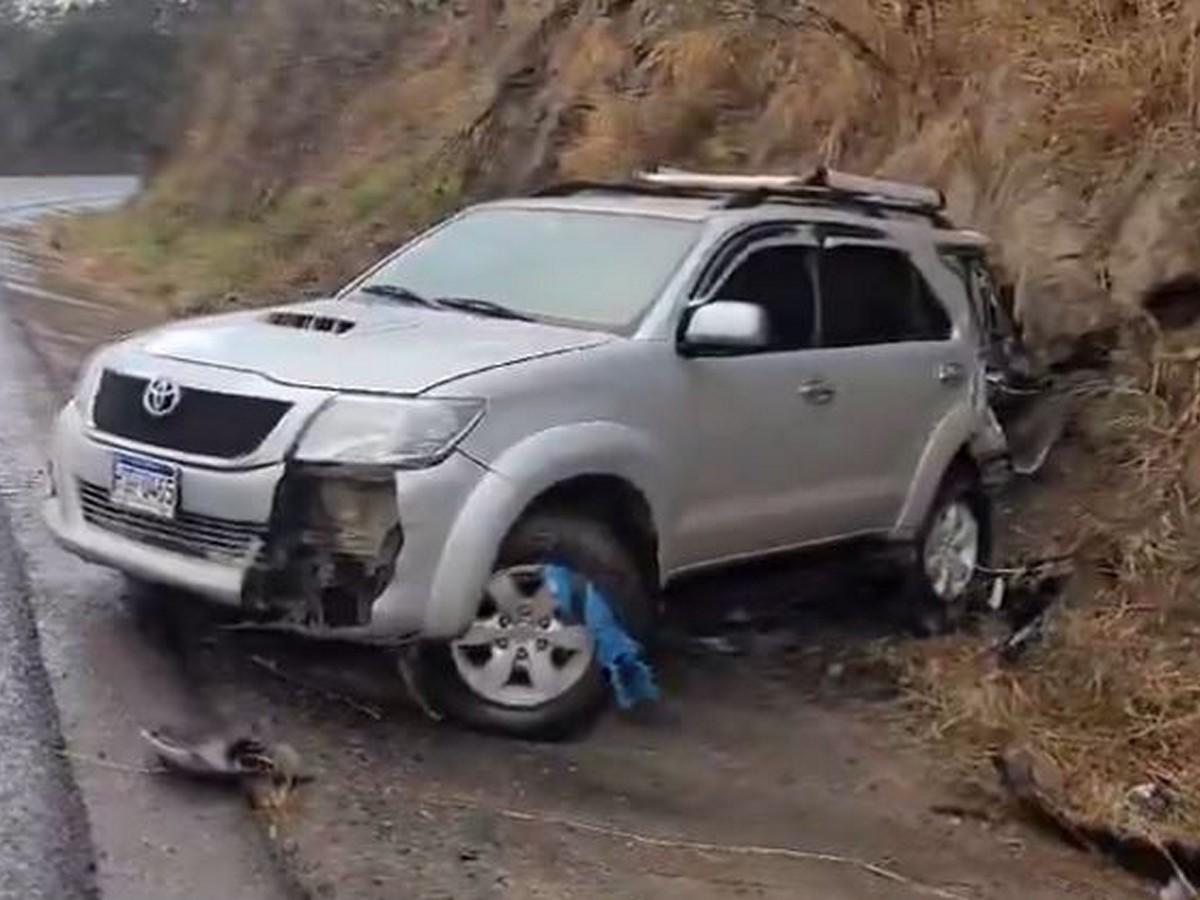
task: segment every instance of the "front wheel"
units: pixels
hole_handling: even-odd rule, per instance
[[[455,720],[474,728],[531,738],[563,737],[592,719],[604,705],[610,690],[596,658],[594,641],[582,622],[562,613],[543,571],[548,564],[563,566],[600,589],[609,600],[618,619],[635,638],[646,639],[650,628],[652,605],[646,582],[632,555],[604,524],[567,512],[534,513],[518,525],[506,541],[471,626],[460,638],[448,644],[426,644],[420,653],[422,684],[433,703]]]
[[[909,596],[914,606],[918,627],[929,634],[945,631],[963,618],[991,562],[992,527],[990,503],[976,474],[968,466],[954,466],[946,476],[918,537],[915,556],[910,573]]]

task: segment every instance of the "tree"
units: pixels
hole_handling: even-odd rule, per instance
[[[227,6],[227,0],[95,0],[65,3],[53,0],[0,0],[0,123],[0,170],[49,165],[50,158],[77,159],[89,168],[110,167],[166,143],[171,102],[184,88],[182,69],[185,46],[194,22]]]

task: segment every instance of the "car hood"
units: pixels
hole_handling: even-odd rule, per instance
[[[173,324],[150,333],[138,342],[142,351],[157,356],[257,373],[276,381],[294,386],[408,394],[417,394],[467,375],[532,359],[596,346],[614,339],[611,335],[536,323],[490,318],[466,313],[427,309],[384,299],[324,300],[244,313],[234,313]]]

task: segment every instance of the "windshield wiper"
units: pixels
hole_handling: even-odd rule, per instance
[[[434,301],[437,306],[478,314],[484,316],[521,321],[536,321],[535,317],[489,300],[467,297],[441,297]]]
[[[452,309],[490,317],[524,321],[536,321],[534,317],[489,300],[467,297],[450,297],[431,299],[403,286],[382,283],[365,286],[360,291],[365,294],[437,309]]]
[[[371,284],[360,289],[361,293],[432,308],[440,308],[442,304],[436,301],[431,300],[414,291],[399,285],[385,284]]]

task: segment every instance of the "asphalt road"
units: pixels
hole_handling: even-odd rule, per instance
[[[0,898],[71,898],[95,896],[94,861],[85,808],[73,779],[47,674],[44,667],[22,552],[17,544],[7,506],[0,498]],[[84,187],[92,203],[121,185],[106,183],[72,185],[56,180],[17,179],[0,181],[0,225],[10,225],[38,214],[51,204]],[[29,274],[0,246],[0,269],[15,280]]]
[[[203,727],[218,718],[197,694],[160,615],[115,574],[82,563],[53,546],[41,521],[44,444],[54,413],[69,388],[70,373],[94,342],[121,329],[103,305],[48,290],[38,282],[37,265],[10,231],[48,213],[103,206],[129,195],[137,187],[131,179],[0,178],[0,898],[31,900],[100,896],[126,900],[275,900],[289,896],[241,797],[149,775],[139,729],[156,725]],[[43,333],[55,315],[29,315],[34,303],[41,313],[70,310],[60,334]]]
[[[85,813],[66,758],[58,751],[63,747],[55,705],[41,658],[27,580],[6,509],[0,503],[0,898],[76,898],[94,895],[94,866]]]

